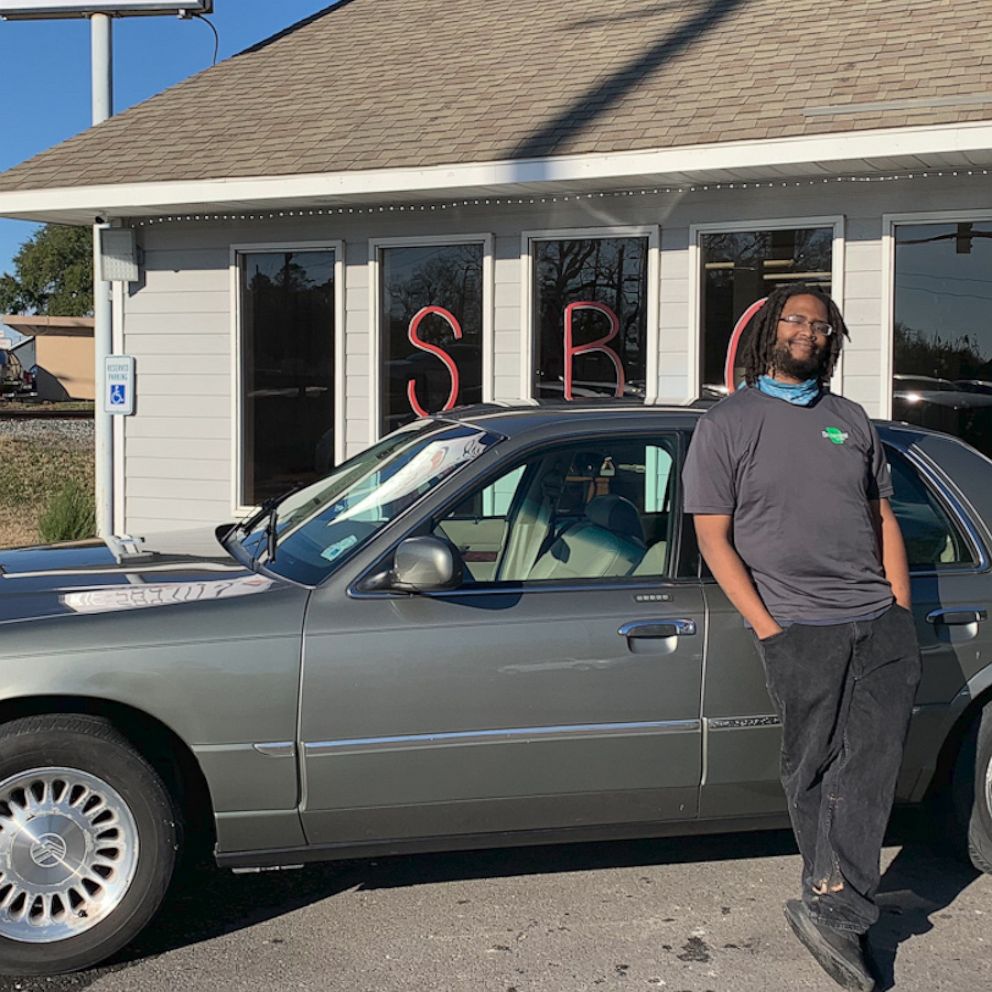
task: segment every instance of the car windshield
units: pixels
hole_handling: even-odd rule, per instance
[[[502,437],[469,425],[455,425],[448,422],[420,421],[395,432],[341,466],[329,476],[282,499],[276,506],[276,555],[269,561],[267,552],[269,516],[264,514],[240,541],[245,553],[280,575],[312,586],[320,582],[351,554],[443,480],[479,456]]]

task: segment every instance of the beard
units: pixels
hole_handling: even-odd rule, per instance
[[[777,371],[789,376],[802,380],[813,378],[825,379],[829,358],[828,349],[813,347],[807,356],[801,357],[793,355],[788,345],[780,344],[773,349],[772,356],[772,368]]]

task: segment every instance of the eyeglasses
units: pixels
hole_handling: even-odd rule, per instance
[[[798,314],[792,314],[781,318],[779,322],[784,322],[797,327],[809,327],[812,333],[828,338],[833,334],[834,330],[833,326],[826,322],[818,320],[808,320],[804,315]]]

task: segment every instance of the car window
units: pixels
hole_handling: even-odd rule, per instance
[[[242,542],[244,550],[274,572],[307,584],[318,584],[352,554],[425,495],[501,440],[500,436],[472,426],[427,420],[419,421],[400,429],[343,465],[326,478],[284,498],[274,508],[276,517],[260,516]],[[267,555],[268,530],[274,518],[277,538],[275,559]]]
[[[904,455],[886,445],[886,454],[889,462],[894,493],[890,500],[891,507],[900,525],[911,570],[928,570],[953,565],[974,565],[976,561],[973,551],[959,528],[912,464]]]
[[[653,438],[596,439],[546,449],[535,454],[466,498],[438,522],[433,532],[455,545],[464,561],[466,583],[525,583],[637,578],[668,575],[673,522],[672,508],[676,444],[674,437]]]

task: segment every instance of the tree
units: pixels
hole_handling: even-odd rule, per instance
[[[28,313],[50,316],[89,316],[93,309],[93,245],[91,228],[50,225],[43,227],[23,244],[14,258],[15,275],[6,273],[0,277],[0,313]]]

